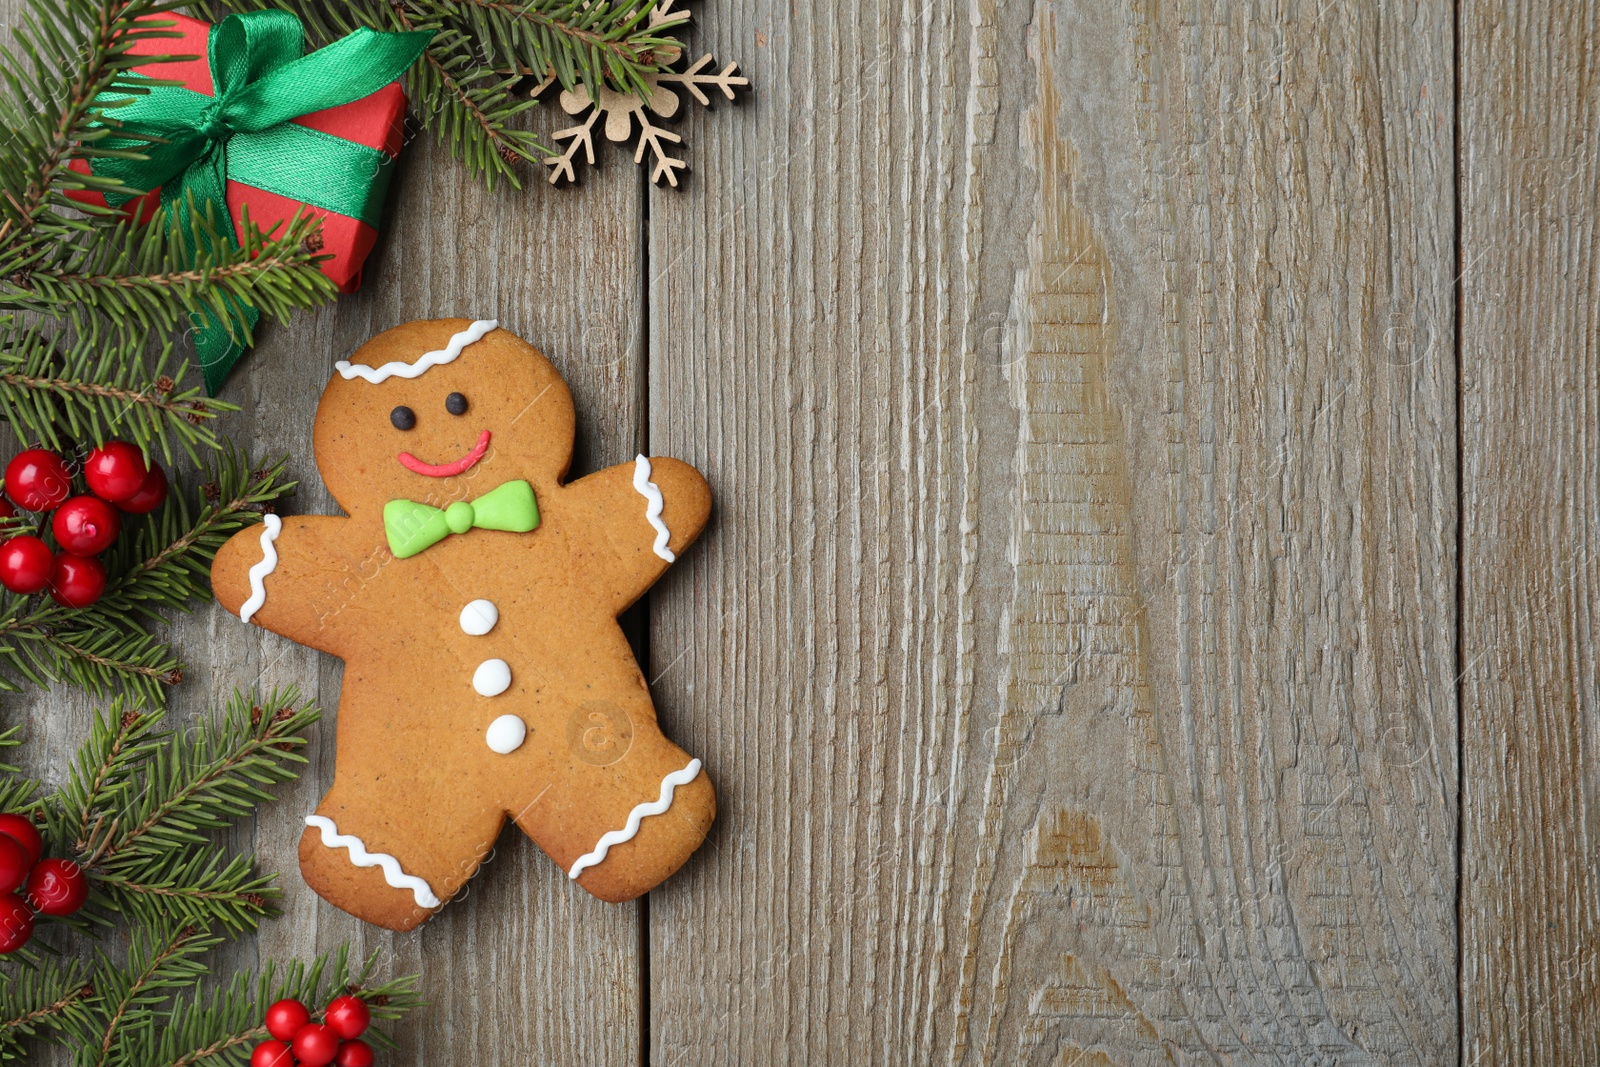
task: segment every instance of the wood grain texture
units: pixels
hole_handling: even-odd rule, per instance
[[[378,952],[383,974],[420,973],[428,1006],[397,1026],[401,1048],[383,1059],[388,1064],[461,1063],[515,1067],[531,1063],[630,1065],[639,1063],[643,1041],[639,905],[605,905],[574,888],[558,868],[508,824],[494,856],[457,901],[418,931],[396,935],[362,924],[318,899],[299,876],[296,851],[303,820],[332,781],[341,662],[261,630],[211,605],[174,628],[187,679],[172,692],[173,719],[186,724],[239,688],[296,685],[326,713],[313,735],[307,772],[232,840],[257,852],[261,869],[280,872],[284,914],[218,954],[218,967],[303,958],[348,942],[360,953]],[[533,172],[521,192],[502,187],[491,193],[427,137],[412,137],[397,167],[382,238],[367,267],[363,291],[281,326],[269,326],[220,396],[244,408],[218,426],[258,458],[287,454],[300,488],[282,511],[337,514],[311,459],[311,429],[315,406],[336,361],[382,329],[414,319],[443,316],[492,317],[538,346],[566,376],[578,413],[575,475],[632,458],[644,432],[640,198],[642,179],[631,166],[607,167],[573,190],[553,191]],[[28,722],[28,766],[54,785],[87,731],[92,702],[70,690],[28,693],[12,710]],[[14,18],[18,0],[1,0],[0,14]]]
[[[1464,827],[1461,914],[1464,1063],[1586,1065],[1600,1060],[1600,739],[1595,625],[1600,613],[1600,348],[1595,311],[1600,210],[1600,80],[1596,76],[1600,7],[1591,2],[1494,5],[1473,1],[1461,8],[1463,663]]]
[[[332,745],[317,743],[309,776],[238,838],[286,875],[287,914],[226,951],[232,962],[305,955],[345,940],[382,951],[388,971],[420,970],[433,1005],[404,1026],[394,1064],[472,1063],[1303,1064],[1593,1063],[1600,1060],[1595,724],[1600,375],[1594,324],[1598,8],[1584,3],[1461,4],[1457,71],[1452,5],[1162,0],[911,1],[712,0],[697,7],[700,44],[745,62],[754,98],[684,118],[695,171],[682,192],[650,191],[621,159],[570,191],[486,192],[424,140],[409,147],[365,292],[269,334],[226,395],[248,406],[227,428],[260,453],[291,452],[305,512],[333,509],[309,463],[309,418],[329,364],[384,326],[433,314],[495,315],[546,350],[574,387],[581,471],[625,460],[638,447],[695,462],[717,494],[712,526],[648,600],[649,675],[666,732],[707,763],[721,813],[703,851],[637,910],[597,905],[512,832],[463,901],[410,936],[365,929],[312,897],[293,872],[298,821],[332,777]],[[210,610],[178,627],[189,675],[173,706],[187,720],[240,685],[298,683],[332,712],[339,664]],[[58,780],[91,704],[61,691],[20,699],[32,767]]]
[[[926,6],[884,1],[846,14],[831,3],[759,4],[707,12],[718,41],[757,41],[754,104],[722,137],[702,138],[711,171],[682,196],[651,198],[651,448],[691,458],[710,475],[720,508],[705,546],[655,602],[652,652],[663,704],[721,784],[722,818],[705,857],[651,899],[651,1047],[655,1062],[1438,1063],[1456,1057],[1455,414],[1450,10],[1448,6],[1100,4]]]

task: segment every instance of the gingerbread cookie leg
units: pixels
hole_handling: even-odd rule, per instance
[[[596,701],[578,710],[570,757],[559,779],[511,812],[518,825],[582,888],[608,902],[631,900],[655,887],[677,870],[700,845],[715,818],[715,794],[702,764],[661,735],[648,706],[629,713],[618,703]]]
[[[428,918],[464,884],[491,850],[503,822],[503,812],[490,804],[464,816],[448,781],[429,783],[418,780],[349,775],[336,777],[335,784],[306,822],[299,846],[300,867],[308,885],[331,904],[363,920],[396,931],[410,930]],[[417,818],[419,812],[435,814],[434,818]]]
[[[662,775],[660,790],[654,798],[640,800],[617,825],[600,836],[594,847],[567,867],[568,877],[593,895],[609,902],[628,901],[648,892],[676,872],[704,840],[715,817],[715,794],[699,759],[688,759],[679,767]]]

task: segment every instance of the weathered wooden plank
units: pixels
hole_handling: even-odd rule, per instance
[[[490,193],[427,138],[414,138],[398,165],[383,237],[368,266],[363,291],[282,327],[270,327],[222,395],[246,409],[222,423],[222,430],[257,456],[290,455],[290,472],[303,483],[286,511],[337,513],[311,461],[311,423],[333,363],[378,331],[412,319],[440,316],[494,317],[541,348],[567,377],[578,411],[577,473],[631,458],[642,434],[643,367],[640,198],[641,177],[626,165],[595,172],[577,189],[553,191],[536,172],[524,192],[503,188]],[[364,925],[319,900],[299,877],[296,850],[304,817],[331,783],[341,663],[237,620],[214,605],[175,628],[188,679],[171,695],[175,717],[184,722],[223,700],[236,687],[297,685],[326,710],[310,749],[311,768],[239,838],[256,849],[263,869],[281,872],[285,912],[222,956],[225,964],[303,958],[348,941],[360,952],[378,951],[387,974],[420,972],[429,1006],[398,1026],[401,1048],[385,1062],[502,1065],[537,1063],[632,1065],[640,1059],[643,1036],[639,905],[604,905],[573,887],[563,873],[508,825],[497,852],[461,899],[414,933],[396,935]],[[54,782],[86,732],[91,703],[78,694],[61,691],[29,695],[22,703],[29,727],[28,764]],[[0,0],[9,15],[17,0]]]
[[[259,451],[289,450],[311,484],[296,504],[309,511],[336,511],[309,465],[310,418],[332,362],[383,328],[413,319],[450,315],[493,317],[540,347],[567,377],[578,408],[581,469],[618,463],[632,455],[642,426],[638,177],[623,168],[595,176],[581,188],[557,193],[535,177],[526,191],[486,191],[430,141],[419,138],[403,154],[384,241],[363,292],[270,337],[254,358],[239,401],[254,409]],[[260,940],[263,955],[294,956],[344,941],[383,951],[394,971],[421,971],[431,1004],[408,1027],[399,1062],[434,1062],[469,1048],[476,1063],[513,1065],[534,1062],[630,1064],[638,1060],[641,1036],[638,908],[607,906],[576,890],[555,866],[508,825],[492,862],[470,883],[467,895],[414,934],[395,935],[367,927],[317,899],[298,878],[296,854],[299,820],[332,781],[334,721],[325,722],[312,755],[317,770],[263,819],[257,842],[265,863],[287,873],[291,891],[284,920],[267,927]],[[315,677],[323,707],[335,709],[340,663],[264,634],[258,658],[263,684]],[[218,628],[239,628],[224,614]]]
[[[653,600],[653,657],[664,715],[719,783],[721,820],[703,856],[650,900],[652,1053],[657,1062],[1218,1062],[1437,1063],[1455,1058],[1455,405],[1450,8],[1446,5],[1103,3],[801,3],[707,7],[718,45],[755,58],[756,101],[700,144],[706,166],[684,196],[651,198],[651,446],[707,470],[720,505],[708,538]]]
[[[1473,1],[1461,5],[1463,697],[1462,999],[1465,1063],[1574,1065],[1600,1063],[1600,823],[1600,756],[1597,752],[1596,618],[1600,616],[1600,349],[1596,324],[1597,240],[1600,236],[1600,82],[1594,77],[1600,7],[1591,2],[1496,5]]]

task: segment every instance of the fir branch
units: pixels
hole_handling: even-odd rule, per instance
[[[217,852],[205,834],[252,814],[259,803],[273,799],[267,788],[295,779],[307,730],[320,715],[291,688],[257,699],[237,692],[222,713],[180,733],[159,730],[165,714],[158,710],[128,709],[120,701],[96,715],[91,731],[58,791],[45,800],[45,836],[55,852],[70,855],[88,875],[100,905],[145,925],[173,921],[238,931],[256,924],[278,892],[269,877],[256,875],[248,858]]]
[[[347,947],[330,956],[318,956],[309,966],[293,963],[281,975],[270,965],[257,977],[242,973],[225,987],[208,995],[197,992],[176,1002],[160,1033],[152,1033],[149,1040],[137,1050],[140,1064],[152,1067],[189,1067],[263,1039],[268,1035],[262,1022],[267,1006],[280,999],[291,998],[306,1004],[314,1011],[342,992],[363,998],[376,1020],[395,1020],[422,1004],[412,976],[373,985],[372,974],[379,953],[374,953],[353,969]],[[393,1047],[393,1041],[376,1026],[362,1037],[378,1047]]]
[[[657,21],[658,0],[624,0],[602,3],[562,2],[507,3],[502,0],[456,0],[452,5],[470,37],[480,42],[489,62],[506,61],[531,69],[551,71],[567,90],[583,84],[595,91],[603,87],[645,98],[649,91],[647,76],[661,70],[662,53],[674,54],[681,47],[677,39],[665,31],[681,23],[686,15]]]
[[[44,687],[60,681],[102,696],[121,684],[144,699],[159,702],[163,698],[162,687],[182,679],[177,663],[166,646],[149,634],[83,626],[84,619],[72,619],[73,611],[45,600],[26,612],[22,606],[30,599],[7,595],[0,599],[10,610],[0,617],[0,661],[31,683]],[[21,689],[18,680],[0,673],[0,691]]]
[[[131,390],[94,382],[79,382],[60,377],[35,377],[17,373],[0,373],[0,384],[63,395],[79,395],[111,400],[124,406],[145,405],[193,424],[202,419],[213,418],[223,410],[236,410],[236,406],[217,403],[213,405],[188,399],[195,391],[173,400],[170,391],[162,391],[159,379],[156,389]]]
[[[90,871],[97,891],[105,895],[110,907],[136,922],[156,922],[170,919],[221,926],[235,933],[254,926],[279,894],[272,877],[255,874],[249,858],[240,855],[225,859],[208,845],[129,863],[115,856]]]
[[[308,24],[312,45],[321,46],[362,26],[382,31],[419,29],[435,31],[423,60],[406,73],[406,87],[424,126],[458,159],[491,186],[501,178],[520,188],[518,164],[542,162],[553,151],[539,136],[512,124],[538,101],[517,91],[529,74],[551,77],[569,91],[584,85],[595,99],[603,88],[647,99],[650,79],[681,53],[682,45],[674,33],[688,17],[665,0],[353,0],[332,5],[313,0],[222,0],[225,7],[242,12],[269,7],[291,12]]]
[[[128,76],[134,64],[151,62],[154,57],[132,55],[133,46],[145,40],[175,37],[169,25],[138,24],[138,19],[180,6],[170,0],[60,0],[51,4],[35,0],[23,11],[16,48],[0,47],[0,66],[11,97],[0,105],[0,115],[10,135],[0,148],[0,273],[10,274],[16,268],[9,263],[35,240],[47,240],[84,227],[55,214],[53,208],[69,206],[62,194],[65,187],[93,187],[103,192],[128,193],[120,184],[71,173],[69,166],[105,135],[102,97],[109,93],[142,91]]]
[[[485,77],[474,71],[478,66],[471,39],[452,29],[439,28],[421,63],[408,74],[409,88],[413,96],[438,104],[422,111],[423,127],[435,131],[454,157],[485,177],[490,189],[498,177],[520,189],[520,179],[513,167],[518,161],[537,162],[550,151],[535,134],[509,126],[514,117],[538,105],[536,99],[515,100],[511,90],[521,79],[519,75]],[[398,14],[403,27],[414,28],[402,11]]]
[[[237,692],[220,719],[201,723],[191,731],[174,735],[152,749],[141,767],[142,791],[107,828],[101,840],[92,839],[80,863],[93,874],[95,869],[171,855],[174,849],[207,841],[197,830],[221,828],[253,811],[257,803],[272,799],[262,787],[292,780],[297,774],[287,764],[305,762],[297,750],[305,743],[300,734],[320,717],[312,705],[294,708],[299,693],[291,688],[255,704]]]
[[[10,316],[0,319],[0,413],[22,437],[61,451],[82,440],[127,439],[170,462],[175,443],[198,462],[198,451],[216,449],[220,443],[209,424],[217,415],[236,409],[234,405],[202,398],[199,386],[180,389],[167,371],[173,346],[167,342],[152,359],[143,340],[76,338],[62,351],[55,337],[36,321],[23,325]],[[187,365],[177,368],[176,378],[184,378]]]
[[[84,631],[79,633],[44,632],[40,634],[40,641],[58,652],[63,658],[72,659],[101,670],[132,675],[171,685],[181,681],[181,673],[177,668],[176,661],[169,660],[144,639],[148,635],[139,635],[131,644],[111,638],[112,649],[103,653],[96,650],[95,645],[104,642],[106,636],[94,631]],[[151,663],[147,651],[162,658],[158,663]]]
[[[114,1062],[124,1064],[140,1062],[129,1058],[126,1049],[117,1047],[137,1038],[143,1027],[134,1028],[130,1036],[121,1029],[130,1016],[141,1017],[151,1004],[160,1002],[176,990],[190,985],[203,976],[206,968],[195,957],[220,943],[221,939],[196,926],[168,925],[154,928],[135,927],[126,965],[114,965],[103,954],[93,976],[96,995],[90,1002],[104,1020],[103,1036],[92,1062],[96,1067],[105,1067],[118,1049]]]
[[[70,1025],[83,1026],[89,1018],[85,1003],[93,993],[93,987],[86,980],[86,969],[80,961],[45,959],[36,966],[21,968],[0,975],[0,1061],[18,1059],[24,1054],[23,1041],[47,1033],[54,1036]]]
[[[99,696],[109,692],[120,682],[144,699],[162,700],[161,685],[177,681],[177,666],[166,647],[147,634],[137,633],[129,635],[103,630],[64,629],[66,609],[40,602],[31,611],[25,610],[26,599],[6,596],[8,610],[0,621],[0,661],[26,680],[42,687],[63,681]],[[21,687],[17,679],[0,674],[0,690],[16,691]]]
[[[221,236],[226,221],[217,219],[214,205],[206,203],[173,218],[161,209],[145,224],[123,219],[91,240],[61,244],[49,261],[0,277],[0,307],[52,313],[66,306],[79,330],[88,330],[99,319],[119,324],[133,336],[166,332],[203,309],[217,314],[232,330],[248,336],[248,323],[217,294],[225,293],[257,308],[263,315],[283,320],[294,310],[327,301],[337,288],[321,270],[320,218],[302,211],[268,236],[245,213],[236,243]]]
[[[89,735],[71,765],[66,779],[47,807],[46,839],[59,850],[68,848],[79,857],[87,851],[92,822],[111,808],[117,793],[126,787],[134,768],[149,755],[150,749],[161,740],[151,734],[162,718],[160,711],[129,709],[118,699],[107,711],[96,710]]]
[[[272,502],[294,487],[283,479],[283,460],[253,471],[243,454],[226,445],[195,507],[176,489],[160,511],[128,524],[116,545],[104,557],[112,577],[102,598],[87,609],[67,609],[44,597],[0,596],[0,665],[33,684],[69,683],[99,696],[122,686],[152,705],[164,701],[164,689],[182,679],[180,666],[165,643],[146,629],[167,610],[186,611],[193,602],[207,598],[210,559],[233,531],[258,520]],[[19,680],[0,672],[0,690],[19,688]]]
[[[259,522],[275,501],[292,491],[297,483],[284,479],[286,457],[252,470],[247,457],[228,442],[201,489],[199,513],[191,520],[188,502],[173,492],[167,508],[132,531],[125,530],[116,552],[108,558],[108,566],[114,576],[101,600],[87,611],[122,617],[136,612],[155,617],[154,607],[185,608],[190,601],[209,597],[209,565],[217,550],[237,529]]]

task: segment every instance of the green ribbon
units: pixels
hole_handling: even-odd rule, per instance
[[[211,211],[219,236],[238,245],[226,201],[226,184],[229,179],[376,225],[386,189],[389,159],[383,152],[294,124],[292,119],[363,98],[395,80],[421,55],[433,32],[381,33],[363,27],[319,50],[302,56],[303,26],[296,17],[280,10],[230,15],[213,28],[207,44],[214,96],[179,87],[155,86],[110,113],[122,128],[162,139],[160,143],[136,145],[140,158],[97,158],[93,170],[139,190],[159,189],[170,220],[186,223],[189,210]],[[208,390],[214,394],[244,349],[211,310],[196,316],[196,347]],[[233,311],[254,329],[260,312],[235,296],[226,296]],[[117,207],[128,197],[107,198]]]
[[[539,512],[532,486],[525,480],[513,480],[503,484],[471,502],[457,501],[442,509],[404,499],[390,500],[384,507],[384,527],[390,550],[396,558],[408,558],[418,554],[452,534],[462,534],[474,528],[523,533],[536,529],[539,523]]]

